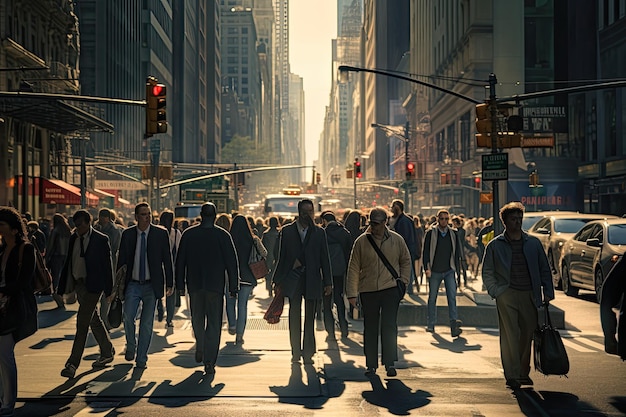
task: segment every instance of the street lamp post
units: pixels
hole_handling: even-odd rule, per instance
[[[380,128],[384,130],[388,135],[392,135],[402,140],[405,146],[404,152],[405,170],[409,163],[409,122],[407,121],[404,126],[403,132],[397,132],[390,126],[377,123],[372,123],[370,127],[376,128]],[[409,192],[409,182],[408,173],[405,173],[405,180],[402,187],[404,190],[404,205],[407,211],[409,207],[408,204],[409,200],[408,196]]]

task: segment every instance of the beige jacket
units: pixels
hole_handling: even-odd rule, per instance
[[[392,275],[381,260],[367,238],[371,233],[369,227],[366,232],[357,238],[352,249],[348,268],[346,294],[348,298],[356,297],[360,293],[377,291],[395,287],[396,283]],[[404,282],[408,285],[411,269],[411,258],[406,244],[401,235],[387,229],[381,242],[374,239],[385,256]]]

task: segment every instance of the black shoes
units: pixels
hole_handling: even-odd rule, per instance
[[[204,367],[205,369],[205,374],[210,375],[214,375],[215,373],[215,368],[213,364],[211,363],[206,363]]]
[[[166,328],[173,328],[174,326],[172,321],[167,321],[166,324]]]
[[[429,326],[426,328],[426,332],[433,333],[434,333],[434,327]]]
[[[462,321],[460,320],[453,320],[450,325],[451,327],[451,333],[452,337],[457,337],[462,333],[461,324],[462,326]]]
[[[135,357],[135,351],[127,349],[125,353],[125,360],[128,361],[133,361]]]
[[[61,376],[68,378],[74,378],[76,371],[76,366],[70,363],[66,363],[65,367],[64,368],[61,372]]]
[[[93,362],[92,367],[95,368],[102,368],[106,366],[106,364],[110,363],[114,360],[115,350],[113,347],[109,356],[100,355],[98,359],[97,360]]]
[[[370,377],[376,375],[376,368],[371,367],[367,367],[366,371],[365,372],[365,376]]]
[[[397,376],[397,372],[395,368],[396,367],[390,366],[386,366],[386,370],[388,378],[389,377],[393,377]]]

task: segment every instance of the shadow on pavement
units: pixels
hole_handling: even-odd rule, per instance
[[[369,379],[372,386],[373,391],[363,391],[362,396],[368,403],[385,408],[391,413],[395,415],[409,415],[411,410],[423,407],[427,405],[431,402],[430,398],[433,395],[426,391],[420,390],[412,392],[410,387],[406,386],[403,382],[397,379],[387,379],[387,387],[384,386],[379,376],[375,375]]]
[[[226,345],[220,349],[218,356],[217,365],[221,367],[233,367],[245,365],[251,363],[260,361],[262,355],[252,353],[241,346],[232,342],[226,342]]]
[[[38,327],[41,329],[53,327],[64,321],[68,320],[77,314],[77,312],[73,310],[55,309],[50,310],[40,310],[38,313]]]
[[[439,348],[448,350],[454,353],[462,353],[466,351],[476,351],[482,349],[482,345],[478,344],[470,345],[467,344],[467,339],[463,337],[457,337],[451,341],[442,337],[436,333],[433,333],[433,337],[436,341],[430,344]]]
[[[170,380],[166,380],[159,384],[150,395],[148,402],[154,404],[158,404],[167,407],[182,407],[193,402],[203,401],[208,400],[214,397],[224,388],[225,384],[221,383],[212,386],[214,375],[207,375],[200,371],[196,371],[188,377],[177,384],[172,385]],[[180,393],[189,393],[188,397]]]
[[[585,416],[604,416],[607,415],[586,402],[581,402],[578,396],[570,393],[551,391],[540,391],[538,392],[531,388],[516,390],[514,393],[522,412],[528,416],[532,416],[537,415],[538,409],[550,415]]]
[[[291,374],[287,386],[270,386],[270,391],[274,393],[278,396],[278,402],[283,403],[297,405],[301,405],[308,409],[317,409],[322,408],[324,403],[328,400],[328,397],[322,395],[320,382],[315,368],[311,365],[304,365],[306,376],[306,384],[303,380],[302,366],[298,363],[291,363]],[[312,390],[318,394],[313,397],[311,394]]]

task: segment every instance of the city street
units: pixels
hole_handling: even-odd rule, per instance
[[[604,353],[596,303],[591,293],[573,299],[558,292],[554,304],[565,311],[567,329],[562,332],[570,358],[571,368],[568,378],[555,376],[545,377],[532,370],[535,386],[513,392],[505,387],[499,358],[498,331],[493,328],[465,328],[461,337],[453,341],[447,328],[438,326],[436,334],[428,334],[421,325],[400,327],[398,377],[387,378],[382,366],[375,378],[366,379],[362,349],[362,321],[353,320],[349,340],[327,343],[320,321],[316,333],[318,352],[313,366],[291,365],[286,316],[276,325],[268,325],[261,317],[270,300],[261,284],[249,304],[250,313],[243,347],[234,345],[234,337],[223,331],[222,346],[214,378],[207,379],[201,366],[193,361],[194,341],[185,302],[175,317],[175,329],[165,329],[164,323],[156,322],[147,370],[138,370],[124,360],[124,333],[119,329],[111,333],[116,351],[116,360],[103,370],[92,370],[91,363],[99,355],[91,337],[75,379],[68,380],[59,375],[71,348],[75,325],[76,304],[68,306],[67,311],[53,310],[55,302],[40,300],[40,330],[15,348],[20,378],[16,416],[105,416],[128,415],[154,416],[249,415],[342,415],[521,416],[620,416],[626,414],[626,363]]]

